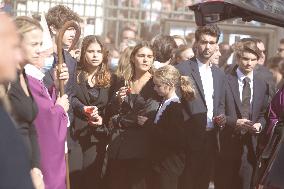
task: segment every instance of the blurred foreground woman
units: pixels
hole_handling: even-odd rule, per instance
[[[33,189],[32,182],[30,176],[30,164],[21,136],[19,136],[15,127],[14,123],[11,119],[7,113],[3,104],[8,104],[4,102],[3,96],[0,96],[0,154],[0,188],[6,189],[10,188],[17,189]],[[20,49],[20,40],[17,34],[15,26],[13,23],[12,19],[3,13],[0,13],[0,42],[0,52],[3,54],[0,57],[0,85],[16,80],[16,67],[23,59],[22,53]]]

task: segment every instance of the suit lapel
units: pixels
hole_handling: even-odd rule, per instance
[[[242,109],[240,97],[239,88],[238,80],[237,75],[235,71],[234,71],[229,75],[228,80],[228,82],[234,98],[234,100],[237,106],[239,112],[242,113]]]
[[[191,62],[190,61],[190,66],[192,71],[191,73],[193,78],[200,93],[201,98],[203,101],[206,107],[206,104],[204,92],[202,83],[201,78],[198,67],[197,61],[196,60]]]
[[[221,90],[219,88],[219,77],[217,68],[216,68],[213,64],[211,68],[213,80],[213,87],[214,91],[213,96],[213,104],[214,114],[215,112],[218,108],[218,98],[220,94],[219,94]]]

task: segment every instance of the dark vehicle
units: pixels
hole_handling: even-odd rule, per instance
[[[252,20],[269,24],[284,27],[284,0],[199,0],[198,3],[188,5],[190,9],[194,11],[196,24],[200,26],[225,20],[236,18],[242,18],[243,21],[252,21]],[[260,156],[255,177],[256,188],[261,189],[284,189],[284,122],[279,122],[275,127],[274,132],[269,140],[268,144]]]
[[[195,19],[197,25],[203,25],[220,21],[228,19],[237,18],[241,18],[245,21],[252,21],[252,20],[270,24],[282,27],[284,27],[284,4],[283,0],[199,0],[200,3],[192,4],[188,5],[190,9],[195,12]]]

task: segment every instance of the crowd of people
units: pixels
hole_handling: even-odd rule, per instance
[[[67,21],[81,22],[81,18],[66,6],[58,5],[49,9],[48,13],[39,20],[25,16],[13,18],[0,12],[0,50],[3,54],[0,58],[0,168],[0,188],[43,189],[66,189],[67,185],[74,189],[207,189],[212,180],[216,189],[255,189],[257,182],[254,176],[261,151],[265,148],[274,126],[283,114],[284,39],[280,41],[278,52],[274,57],[267,59],[265,45],[260,39],[252,38],[242,39],[231,46],[223,42],[218,44],[220,31],[217,25],[209,25],[197,27],[194,36],[194,42],[190,42],[182,37],[159,34],[150,41],[142,41],[130,39],[122,39],[123,48],[116,54],[107,47],[108,39],[93,35],[85,36],[75,50],[68,49],[73,45],[77,29],[69,27],[61,40],[59,33]],[[64,62],[60,67],[57,52],[63,52]],[[65,95],[59,94],[60,84],[63,80]],[[232,54],[233,64],[226,63]],[[64,45],[62,48],[57,44],[60,39]]]

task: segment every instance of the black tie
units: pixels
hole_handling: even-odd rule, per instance
[[[249,119],[250,118],[249,114],[250,116],[250,103],[251,95],[250,82],[250,78],[246,77],[243,79],[244,87],[243,85],[242,98],[242,102],[243,114],[243,118]]]

